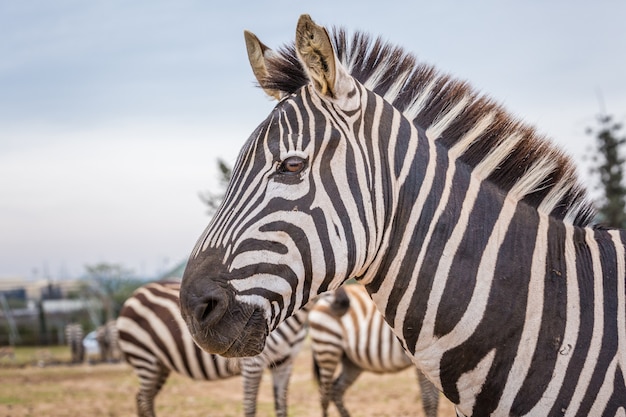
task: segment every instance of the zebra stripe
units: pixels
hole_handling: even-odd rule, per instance
[[[320,293],[332,290],[353,276],[364,285],[418,368],[466,415],[626,415],[626,358],[625,231],[607,229],[591,223],[594,213],[571,160],[531,128],[508,114],[502,107],[458,81],[418,62],[403,50],[359,33],[350,38],[341,30],[331,36],[306,15],[298,22],[295,45],[273,52],[249,33],[246,41],[257,45],[249,55],[263,89],[277,92],[280,102],[242,148],[225,200],[192,251],[181,289],[181,310],[195,341],[210,351],[238,356],[259,353],[265,334]],[[231,329],[246,336],[244,342],[227,336]],[[236,319],[225,312],[238,311]]]
[[[96,338],[99,348],[102,362],[118,362],[121,358],[121,353],[119,345],[119,335],[115,320],[109,320],[103,325],[97,327],[96,332]]]
[[[327,416],[330,401],[334,402],[342,417],[349,417],[349,413],[343,403],[344,393],[356,380],[363,370],[378,373],[392,373],[401,371],[413,365],[412,361],[406,354],[401,344],[376,308],[364,287],[357,285],[348,285],[333,292],[323,294],[310,311],[309,317],[311,344],[315,368],[319,386],[323,415]],[[421,394],[422,404],[426,417],[436,417],[440,391],[425,378],[421,372],[417,371]],[[336,377],[336,372],[341,364],[340,371]]]
[[[172,371],[195,380],[220,380],[242,374],[244,381],[244,408],[246,416],[256,416],[256,399],[263,371],[267,366],[271,370],[274,384],[276,412],[278,416],[287,416],[287,387],[294,357],[299,352],[306,335],[305,323],[306,311],[299,312],[284,322],[268,337],[265,349],[260,356],[245,358],[227,358],[205,352],[194,343],[180,315],[179,304],[180,282],[154,282],[139,288],[124,304],[117,322],[121,349],[127,362],[133,367],[140,381],[140,388],[136,398],[138,416],[154,417],[154,399]]]
[[[66,344],[70,347],[71,357],[71,363],[75,364],[84,362],[84,347],[82,343],[84,333],[82,325],[78,323],[70,323],[65,326],[65,332]]]

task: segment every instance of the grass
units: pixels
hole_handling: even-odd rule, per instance
[[[0,367],[0,417],[28,417],[35,416],[58,417],[70,417],[88,415],[92,417],[109,417],[136,416],[135,396],[139,386],[138,378],[127,364],[65,365],[69,360],[69,352],[66,348],[50,349],[51,356],[62,363],[58,365],[44,366],[30,366],[40,353],[37,348],[21,348],[16,351],[16,361],[26,365]],[[156,399],[156,416],[198,417],[209,415],[216,417],[239,417],[243,416],[242,393],[242,380],[238,377],[212,382],[197,382],[173,373]],[[400,373],[380,375],[365,372],[349,390],[345,397],[346,405],[353,415],[364,417],[405,416],[423,416],[414,369],[409,369]],[[301,417],[319,417],[321,412],[316,384],[312,380],[310,347],[306,346],[296,360],[289,389],[289,415]],[[267,371],[263,377],[257,405],[257,417],[274,416],[274,410],[271,377]],[[442,400],[439,417],[454,416],[452,408]],[[333,407],[329,416],[338,416]]]
[[[77,416],[82,415],[107,416],[131,416],[135,414],[133,396],[138,384],[131,370],[125,364],[107,365],[83,365],[74,366],[58,365],[42,367],[36,366],[17,367],[0,369],[0,417],[11,416],[23,417],[40,415],[51,416]]]
[[[0,360],[0,368],[5,367],[18,367],[40,365],[46,365],[54,363],[58,363],[69,362],[71,358],[71,353],[68,346],[42,346],[34,347],[30,346],[24,347],[18,346],[13,348],[14,357],[3,356]]]

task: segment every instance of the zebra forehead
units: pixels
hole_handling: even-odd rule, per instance
[[[517,186],[517,190],[523,189],[526,194],[518,196],[540,211],[579,226],[589,225],[595,213],[584,188],[574,174],[576,170],[573,161],[553,143],[535,132],[534,128],[519,121],[491,99],[477,92],[466,82],[440,72],[430,65],[419,62],[415,56],[403,48],[361,32],[350,35],[343,28],[334,28],[330,34],[335,52],[340,62],[353,77],[369,90],[385,99],[416,125],[427,132],[429,137],[451,150],[453,155],[474,169],[489,164],[495,168],[487,179],[507,192]],[[282,46],[267,59],[268,72],[263,81],[263,87],[277,90],[289,95],[296,94],[304,86],[310,83],[305,70],[299,60],[293,44]],[[554,162],[549,169],[536,169],[529,173],[528,167],[538,166],[546,158]],[[496,146],[509,151],[495,159],[493,150]],[[503,146],[502,141],[516,141],[514,146]],[[535,188],[519,186],[528,183],[535,184]],[[533,176],[531,182],[527,175]]]

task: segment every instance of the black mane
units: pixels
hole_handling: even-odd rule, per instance
[[[512,117],[497,103],[473,90],[468,84],[441,73],[432,66],[418,62],[414,55],[379,38],[372,40],[368,34],[358,32],[349,37],[343,29],[333,29],[331,36],[337,55],[352,76],[372,91],[383,97],[421,128],[427,129],[458,105],[461,111],[433,138],[450,149],[469,131],[487,115],[491,116],[489,127],[473,140],[459,158],[473,168],[483,161],[495,147],[513,137],[517,142],[505,158],[498,162],[498,167],[489,175],[488,179],[507,192],[523,177],[528,174],[529,167],[550,161],[549,167],[542,167],[540,184],[524,196],[523,200],[539,210],[546,197],[551,193],[552,200],[547,214],[578,226],[590,225],[595,212],[575,174],[575,167],[571,159],[544,137],[540,136],[532,127]],[[268,63],[268,77],[263,82],[263,86],[291,94],[310,82],[298,58],[293,45],[287,45],[278,50]]]

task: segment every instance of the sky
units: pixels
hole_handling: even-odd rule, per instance
[[[593,154],[593,138],[585,133],[602,110],[626,122],[626,29],[623,23],[626,1],[564,1],[370,1],[235,1],[226,2],[143,0],[80,1],[76,0],[0,0],[0,278],[61,279],[83,276],[86,266],[101,263],[118,264],[142,276],[157,276],[187,258],[196,240],[211,219],[198,195],[207,191],[218,192],[217,158],[233,165],[242,144],[275,105],[256,86],[246,57],[243,29],[251,30],[267,45],[274,48],[293,41],[298,15],[308,13],[318,24],[368,32],[410,50],[420,59],[465,81],[502,104],[514,115],[536,127],[576,160],[582,180],[592,188],[595,182],[588,174],[589,155]]]

